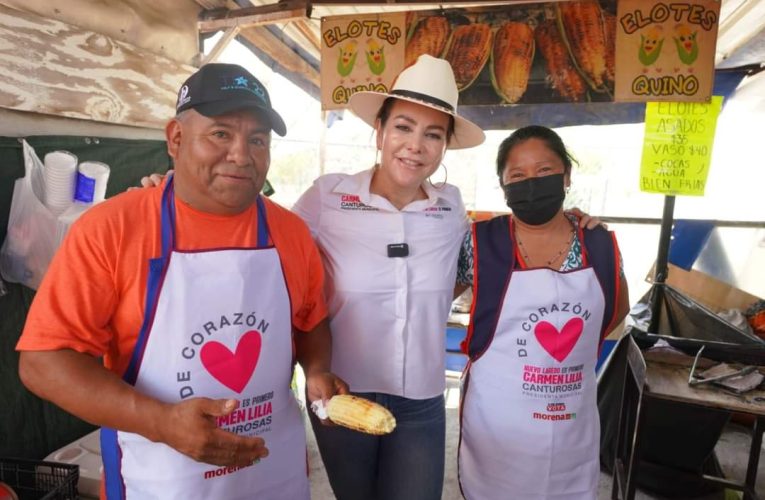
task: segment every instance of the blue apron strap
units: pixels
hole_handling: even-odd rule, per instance
[[[104,487],[107,500],[125,500],[125,489],[123,480],[120,472],[121,454],[117,440],[117,434],[114,429],[103,427],[100,431],[100,443],[102,459],[104,467]]]
[[[173,175],[169,177],[163,192],[161,208],[161,217],[162,257],[167,258],[172,250],[175,246],[175,215],[174,188]]]
[[[601,328],[601,340],[605,337],[607,328],[613,319],[617,309],[619,281],[620,277],[619,272],[620,266],[618,250],[612,233],[599,226],[594,229],[583,231],[582,251],[587,253],[587,258],[594,271],[603,290],[605,301],[604,313]]]
[[[478,222],[473,225],[474,249],[474,297],[467,337],[461,345],[462,351],[468,355],[471,361],[477,360],[489,346],[494,336],[504,298],[515,263],[514,246],[510,216],[499,216],[487,221]]]
[[[256,200],[257,210],[258,229],[257,242],[257,247],[262,248],[268,246],[268,242],[269,232],[266,217],[265,205],[261,196],[259,195]]]
[[[139,367],[148,338],[148,334],[154,315],[154,311],[160,288],[161,279],[174,246],[175,234],[175,212],[173,182],[172,175],[168,180],[163,193],[161,207],[161,231],[162,247],[160,257],[150,260],[143,322],[139,334],[130,362],[122,379],[134,386],[137,376]]]
[[[148,339],[148,334],[153,320],[161,283],[175,243],[175,213],[173,181],[172,176],[167,181],[162,197],[161,208],[161,233],[162,247],[160,256],[149,261],[146,298],[143,321],[128,367],[122,378],[129,384],[134,385],[136,381],[143,355]],[[116,430],[104,427],[100,432],[101,452],[104,467],[104,472],[106,496],[108,500],[123,500],[125,496],[125,489],[120,469],[121,461],[121,453],[117,440],[117,434]]]

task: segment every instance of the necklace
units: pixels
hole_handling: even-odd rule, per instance
[[[546,261],[545,266],[549,267],[560,258],[563,253],[570,249],[575,237],[575,230],[573,226],[571,226],[570,236],[567,240],[566,243],[553,257]],[[519,237],[517,229],[515,230],[515,238],[525,263],[531,267],[531,260],[523,243]]]

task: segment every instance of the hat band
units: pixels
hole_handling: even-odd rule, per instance
[[[390,92],[391,95],[396,95],[404,97],[416,99],[421,101],[435,105],[448,110],[453,113],[455,111],[452,105],[442,100],[436,98],[429,95],[407,90],[395,89]]]

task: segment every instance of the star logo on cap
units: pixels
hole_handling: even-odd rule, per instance
[[[248,79],[245,77],[242,76],[235,78],[235,84],[240,86],[247,87],[248,85]]]

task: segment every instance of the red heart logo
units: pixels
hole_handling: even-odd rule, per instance
[[[221,343],[216,341],[209,341],[201,348],[200,357],[203,365],[211,375],[225,386],[238,393],[242,392],[251,378],[258,362],[261,349],[261,334],[256,331],[248,331],[241,337],[234,353]]]
[[[546,321],[542,321],[537,324],[534,331],[536,338],[542,347],[554,358],[559,362],[563,362],[570,353],[582,334],[584,321],[578,317],[573,317],[565,324],[560,332],[550,323]]]

